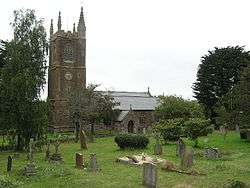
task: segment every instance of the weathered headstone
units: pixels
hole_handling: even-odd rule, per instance
[[[75,157],[76,168],[83,168],[83,155],[81,153],[77,153],[76,152]]]
[[[181,168],[186,169],[186,168],[190,168],[193,164],[194,156],[193,150],[191,149],[186,149],[183,156],[182,155],[181,162]]]
[[[238,134],[240,131],[240,129],[238,124],[236,124],[235,126],[235,130]]]
[[[146,134],[146,128],[144,126],[143,130],[143,134]]]
[[[80,133],[80,141],[81,149],[87,149],[87,137],[84,131],[85,130],[81,130]]]
[[[250,141],[250,133],[249,129],[246,133],[247,139],[247,141]]]
[[[45,156],[45,160],[50,160],[50,142],[48,142]]]
[[[7,172],[10,172],[12,169],[12,157],[10,156],[8,156],[7,168]]]
[[[34,143],[32,138],[30,139],[29,148],[28,159],[29,161],[25,168],[24,167],[23,173],[24,175],[29,176],[36,175],[37,169],[35,164],[33,160],[33,153]]]
[[[219,149],[217,148],[205,148],[204,153],[205,157],[212,159],[219,158]]]
[[[226,130],[225,126],[220,126],[220,133],[225,134]]]
[[[60,152],[59,149],[60,144],[61,144],[59,140],[57,140],[54,144],[55,149],[55,153],[54,153],[50,156],[50,160],[56,162],[62,162],[62,157]]]
[[[182,158],[185,152],[186,148],[186,146],[183,140],[180,138],[176,143],[176,155],[181,158]]]
[[[156,137],[156,143],[154,147],[154,154],[157,155],[162,155],[162,147],[160,143],[159,137]]]
[[[92,153],[91,155],[90,153],[90,158],[89,169],[90,171],[95,172],[99,171],[100,169],[97,163],[97,161],[96,154]]]
[[[146,162],[144,163],[143,164],[143,185],[149,188],[156,188],[157,186],[157,165],[156,165],[152,163]]]
[[[29,151],[27,157],[27,158],[29,161],[33,161],[33,152],[34,144],[34,140],[35,139],[31,138],[29,144]]]

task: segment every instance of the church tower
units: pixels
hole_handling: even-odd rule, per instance
[[[86,65],[85,61],[86,57],[86,30],[82,6],[79,20],[77,30],[75,28],[75,24],[73,24],[73,31],[66,31],[62,30],[62,26],[61,13],[59,12],[57,27],[57,30],[54,34],[53,24],[53,20],[51,20],[50,33],[49,59],[48,82],[48,99],[50,107],[49,128],[54,131],[59,132],[72,131],[74,128],[69,116],[69,107],[68,93],[75,89],[86,88]]]

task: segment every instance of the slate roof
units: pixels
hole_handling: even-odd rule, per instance
[[[120,103],[120,105],[116,106],[115,109],[118,109],[122,111],[129,111],[131,106],[132,110],[155,110],[155,106],[156,108],[158,104],[158,102],[156,97],[152,97],[148,92],[127,92],[113,91],[109,91],[108,94],[109,94],[113,97],[115,101]]]

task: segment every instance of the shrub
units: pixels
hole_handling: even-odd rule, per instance
[[[128,148],[144,148],[148,145],[149,141],[149,140],[146,136],[142,135],[132,134],[120,134],[115,137],[115,141],[117,144],[121,149]]]
[[[207,136],[208,132],[209,134],[211,130],[210,126],[210,122],[211,121],[198,118],[194,118],[190,119],[184,123],[185,131],[186,136],[195,141],[194,146],[195,147],[197,147],[198,143],[198,142],[197,138],[201,136]]]
[[[176,118],[176,119],[163,120],[154,125],[154,130],[155,132],[160,133],[161,137],[163,138],[165,142],[170,141],[177,141],[180,137],[182,134],[182,126],[185,120]]]
[[[250,131],[250,130],[246,129],[242,129],[241,131],[240,129],[240,138],[243,139],[247,139],[247,132]]]

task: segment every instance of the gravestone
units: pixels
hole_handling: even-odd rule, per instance
[[[31,138],[29,144],[29,151],[27,155],[27,159],[30,161],[33,161],[33,152],[34,144],[34,140],[35,139]]]
[[[247,139],[247,141],[250,141],[250,133],[249,129],[246,133]]]
[[[157,165],[156,165],[152,163],[146,162],[144,163],[143,164],[143,185],[149,188],[156,188],[157,186]]]
[[[56,162],[62,162],[62,157],[60,152],[59,149],[60,144],[61,144],[59,140],[57,140],[54,144],[55,149],[55,153],[54,153],[50,156],[50,160]]]
[[[36,175],[37,169],[35,164],[33,160],[33,153],[34,143],[32,138],[30,139],[29,148],[29,152],[27,156],[28,156],[28,164],[24,167],[23,174],[24,175],[29,176]]]
[[[182,158],[185,152],[186,148],[186,146],[183,140],[180,138],[176,143],[176,155],[181,158]]]
[[[90,153],[90,158],[89,169],[90,171],[95,172],[99,171],[100,169],[97,163],[97,161],[96,154],[92,153],[91,155]]]
[[[83,155],[81,153],[77,153],[76,152],[75,157],[76,168],[83,168],[84,167],[83,162]]]
[[[225,134],[226,130],[225,126],[220,126],[220,133]]]
[[[156,137],[156,143],[154,147],[154,154],[157,155],[162,155],[162,147],[160,143],[159,137]]]
[[[144,126],[143,130],[143,134],[146,134],[146,128]]]
[[[238,124],[236,124],[235,126],[235,130],[238,134],[240,131],[240,129]]]
[[[12,157],[10,156],[8,156],[7,168],[7,172],[10,172],[12,168]]]
[[[50,160],[50,142],[48,142],[45,156],[45,160]]]
[[[185,169],[187,168],[191,168],[189,167],[193,166],[194,154],[192,149],[186,149],[183,156],[182,155],[181,162],[181,168]]]
[[[81,130],[80,133],[80,141],[81,149],[87,149],[87,137],[84,131],[85,130]]]
[[[217,148],[205,148],[204,153],[205,157],[212,159],[219,158],[219,149]]]

